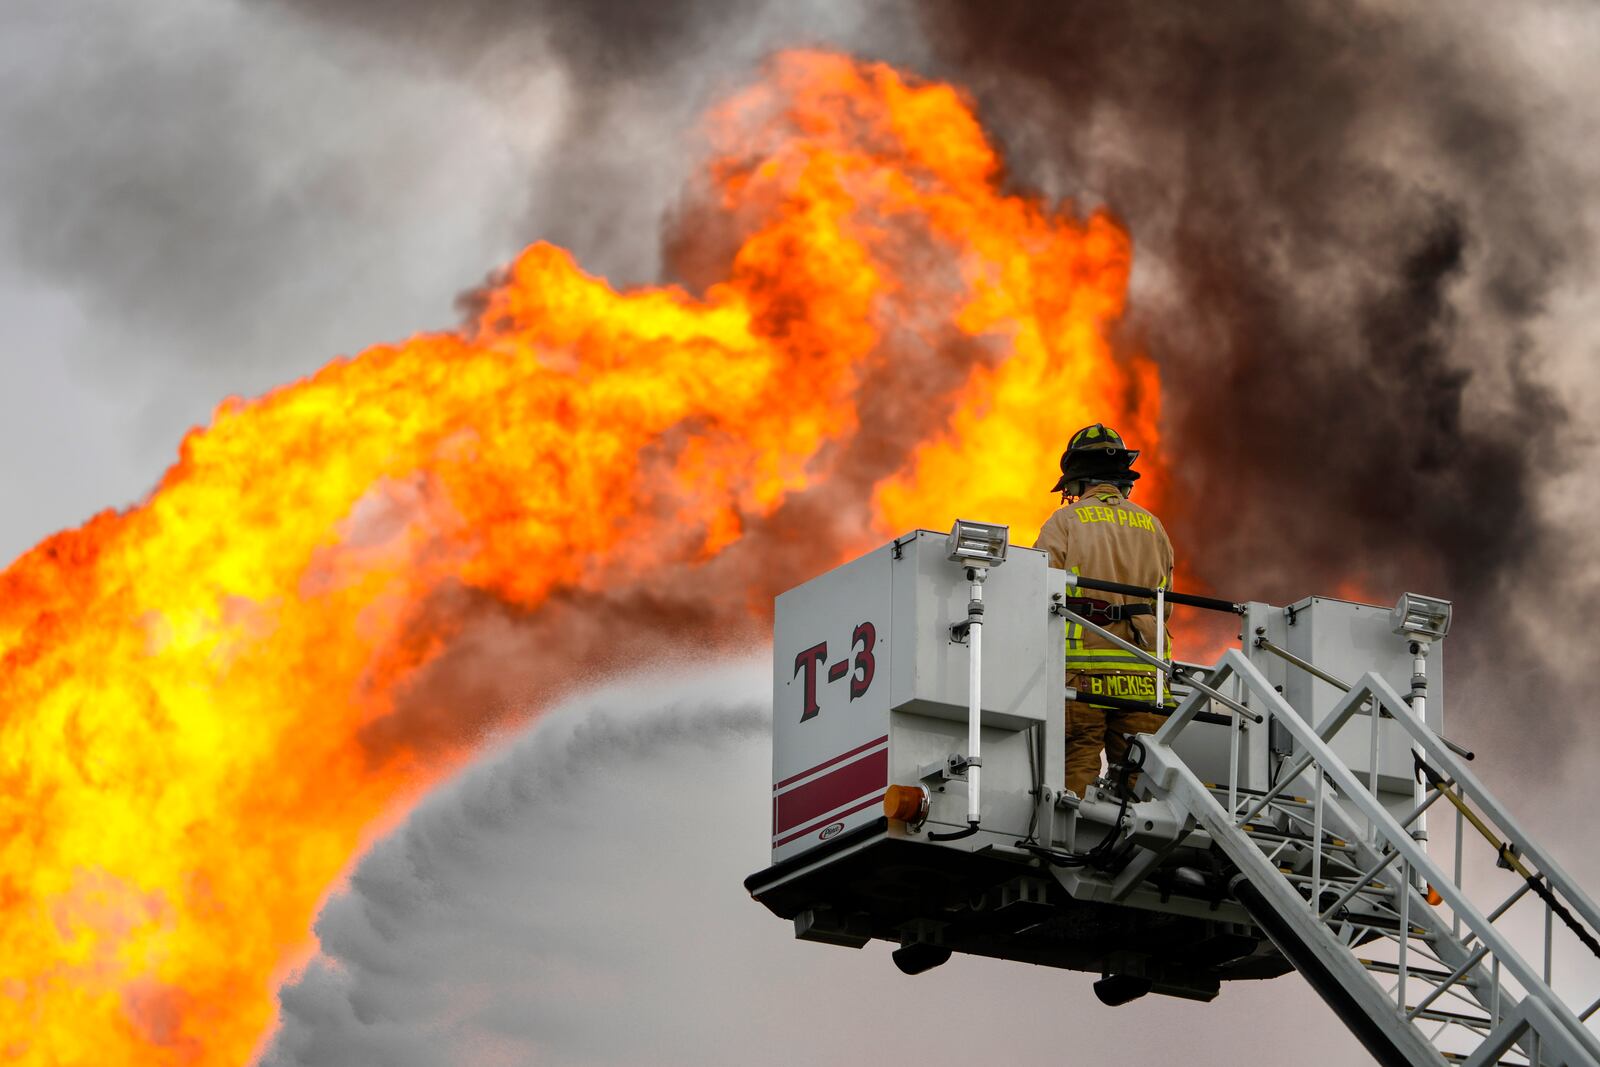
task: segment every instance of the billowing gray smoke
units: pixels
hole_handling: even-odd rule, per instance
[[[450,77],[502,98],[521,95],[534,72],[559,72],[563,110],[559,134],[531,177],[521,241],[546,240],[574,251],[585,268],[620,284],[656,282],[674,270],[661,257],[662,218],[699,161],[694,134],[706,106],[753,78],[763,58],[778,48],[809,44],[876,49],[880,42],[903,54],[912,34],[908,14],[892,6],[873,13],[827,0],[696,0],[565,2],[558,0],[471,0],[457,4],[420,0],[250,0],[262,6],[294,11],[308,23],[377,42],[408,66]]]
[[[929,18],[932,39],[981,98],[1022,179],[1107,203],[1134,231],[1136,249],[1161,272],[1135,307],[1130,336],[1162,364],[1168,432],[1163,448],[1180,486],[1172,520],[1201,576],[1241,594],[1281,597],[1355,578],[1380,590],[1416,582],[1475,597],[1543,546],[1531,495],[1560,446],[1566,411],[1542,381],[1529,327],[1579,251],[1568,178],[1529,152],[1514,84],[1443,25],[1338,5],[1106,3],[943,5]]]
[[[1391,596],[1406,587],[1453,597],[1463,610],[1454,663],[1493,653],[1494,703],[1561,702],[1572,694],[1549,669],[1574,650],[1560,636],[1576,617],[1572,544],[1547,518],[1550,478],[1583,461],[1569,405],[1550,383],[1589,352],[1541,329],[1551,299],[1588,273],[1587,196],[1534,119],[1556,113],[1552,100],[1502,48],[1503,35],[1528,31],[1473,7],[1447,19],[1365,5],[1174,4],[1109,0],[1045,5],[1020,2],[924,7],[941,73],[972,86],[1021,183],[1112,208],[1132,230],[1138,265],[1125,343],[1145,349],[1162,367],[1165,433],[1161,451],[1176,484],[1166,521],[1194,575],[1232,597],[1281,601],[1311,592]],[[1552,726],[1559,711],[1530,706],[1518,726]],[[1520,593],[1514,625],[1492,617]]]

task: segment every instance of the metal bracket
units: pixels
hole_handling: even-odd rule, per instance
[[[943,782],[954,779],[965,780],[968,767],[982,767],[982,757],[971,757],[958,753],[951,753],[944,760],[921,765],[918,769],[919,780]]]
[[[951,643],[964,645],[968,643],[971,626],[971,620],[963,620],[962,622],[951,624],[949,630]]]

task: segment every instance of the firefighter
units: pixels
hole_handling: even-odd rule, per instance
[[[1098,423],[1075,432],[1060,460],[1061,477],[1052,490],[1062,494],[1063,505],[1045,523],[1033,547],[1048,552],[1050,566],[1091,577],[1149,588],[1169,588],[1174,560],[1172,545],[1159,519],[1128,499],[1139,473],[1131,468],[1140,452],[1128,449],[1117,431]],[[1116,711],[1070,702],[1066,706],[1066,785],[1080,796],[1099,774],[1102,748],[1111,764],[1121,763],[1130,748],[1126,734],[1152,732],[1164,721],[1160,714]],[[1082,693],[1153,702],[1158,678],[1155,670],[1081,625],[1068,620],[1066,636],[1066,684]],[[1153,651],[1156,633],[1153,605],[1115,593],[1096,593],[1094,597],[1069,598],[1068,607],[1139,647]],[[1170,659],[1170,637],[1163,657]]]

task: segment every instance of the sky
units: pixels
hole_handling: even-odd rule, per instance
[[[1345,312],[1371,309],[1336,286],[1325,294],[1267,292],[1304,313],[1291,323],[1251,306],[1223,315],[1195,278],[1195,244],[1215,250],[1223,235],[1189,233],[1182,206],[1141,187],[1141,167],[1215,166],[1204,145],[1232,146],[1228,110],[1206,116],[1217,132],[1174,141],[1186,107],[1158,123],[1137,110],[1164,97],[1206,96],[1207,68],[1144,63],[1137,54],[1104,51],[1148,79],[1062,135],[1051,102],[1078,91],[1044,77],[1011,78],[1041,59],[996,15],[993,27],[837,2],[581,6],[308,0],[13,0],[0,17],[0,557],[9,560],[49,533],[142,498],[173,459],[181,436],[230,395],[251,396],[315,370],[332,357],[457,320],[459,296],[533,239],[550,239],[617,284],[661,280],[664,235],[695,158],[695,118],[779,45],[832,44],[968,80],[1010,147],[1022,182],[1120,205],[1138,248],[1134,298],[1151,346],[1172,359],[1174,424],[1188,425],[1240,386],[1188,351],[1269,323],[1286,346],[1352,329]],[[1240,1029],[1252,1039],[1315,1042],[1329,1064],[1363,1062],[1352,1039],[1295,979],[1229,990],[1211,1007],[1155,998],[1112,1012],[1091,999],[1087,977],[965,959],[903,985],[881,946],[857,952],[792,942],[787,927],[745,898],[738,880],[762,864],[766,764],[764,659],[714,664],[673,679],[624,679],[574,700],[447,782],[357,863],[322,911],[320,955],[283,978],[283,1029],[263,1048],[263,1063],[727,1063],[819,1059],[864,1063],[882,1051],[1055,1054],[1080,1041],[1092,1059],[1157,1054],[1180,1042],[1196,1064],[1239,1062]],[[1593,418],[1599,301],[1590,271],[1600,221],[1600,112],[1591,57],[1600,50],[1600,18],[1579,4],[1438,8],[1370,44],[1373,55],[1401,55],[1404,75],[1366,90],[1390,103],[1365,103],[1338,125],[1314,110],[1274,113],[1278,121],[1361,146],[1371,165],[1357,176],[1406,174],[1413,161],[1449,158],[1450,170],[1423,191],[1461,229],[1461,265],[1448,265],[1405,314],[1440,303],[1450,342],[1435,384],[1467,368],[1463,413],[1430,410],[1414,380],[1377,377],[1387,426],[1465,420],[1451,446],[1482,445],[1472,514],[1490,514],[1489,529],[1534,546],[1508,559],[1460,548],[1457,571],[1428,559],[1431,541],[1395,563],[1369,562],[1383,578],[1494,575],[1482,596],[1533,592],[1510,604],[1519,634],[1538,633],[1549,658],[1492,662],[1458,687],[1461,734],[1485,752],[1481,774],[1527,803],[1529,820],[1568,844],[1584,839],[1561,824],[1600,732],[1583,717],[1528,711],[1538,729],[1520,729],[1518,696],[1563,706],[1582,694],[1586,613],[1556,603],[1599,584]],[[1325,231],[1287,210],[1238,235],[1249,269],[1270,280],[1286,255],[1302,271],[1312,249],[1352,250],[1335,279],[1352,292],[1389,291],[1366,248],[1413,254],[1389,224],[1388,187],[1329,218]],[[1223,500],[1230,491],[1289,530],[1338,525],[1319,511],[1317,469],[1296,450],[1244,448],[1208,469],[1196,495]],[[1220,171],[1193,177],[1191,190],[1267,197],[1325,190],[1298,171],[1233,190]],[[1264,451],[1302,464],[1291,485],[1251,482]],[[1284,51],[1322,41],[1319,22],[1284,16]],[[1236,439],[1295,406],[1268,389]],[[1525,404],[1512,419],[1498,399],[1530,380],[1554,401]],[[1299,579],[1288,564],[1264,565],[1265,596]],[[1303,243],[1277,243],[1273,227],[1308,233]],[[1382,479],[1355,465],[1349,481],[1371,487]]]

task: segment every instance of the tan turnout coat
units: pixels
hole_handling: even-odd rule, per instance
[[[1174,561],[1173,547],[1158,517],[1126,498],[1115,486],[1103,483],[1092,486],[1080,499],[1059,509],[1046,521],[1033,547],[1048,552],[1050,565],[1084,576],[1152,588],[1170,587]],[[1069,621],[1066,638],[1066,664],[1068,671],[1148,670],[1127,652],[1114,647],[1108,640]],[[1146,614],[1108,626],[1112,632],[1153,652],[1156,632],[1154,616]],[[1068,589],[1068,596],[1087,596],[1114,604],[1147,602],[1116,593]]]

